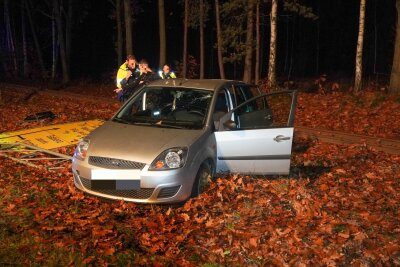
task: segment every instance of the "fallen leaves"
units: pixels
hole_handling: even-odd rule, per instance
[[[327,95],[321,94],[314,94],[300,93],[298,99],[298,107],[296,111],[296,124],[308,127],[340,131],[344,132],[377,137],[396,139],[400,139],[400,119],[400,102],[393,96],[377,92],[364,92],[360,95],[356,96],[347,93],[335,92]]]
[[[50,252],[56,249],[62,249],[76,258],[70,265],[117,265],[122,263],[133,266],[198,266],[204,263],[214,263],[224,266],[247,266],[292,265],[301,266],[326,265],[400,265],[400,213],[400,157],[372,150],[362,145],[345,146],[322,143],[315,140],[309,142],[303,151],[294,153],[292,159],[292,172],[289,177],[259,178],[237,175],[228,175],[221,177],[211,184],[209,190],[197,198],[189,200],[181,208],[139,205],[122,201],[106,201],[84,194],[74,187],[72,174],[68,169],[55,173],[30,168],[2,158],[0,162],[1,171],[0,176],[0,230],[6,233],[5,238],[19,238],[24,245],[30,237],[34,242],[31,246],[21,245],[21,251],[32,251],[25,266],[37,260],[45,266]],[[358,106],[350,96],[335,93],[331,95],[300,95],[297,123],[318,127],[325,124],[328,128],[385,137],[395,137],[398,121],[388,111],[387,105],[397,117],[400,109],[397,103],[389,99],[384,104],[375,106],[371,112],[363,110],[374,98],[368,95],[361,99],[364,106]],[[4,116],[0,120],[1,129],[13,130],[22,127],[21,119],[28,114],[41,111],[46,106],[59,113],[57,123],[69,121],[111,116],[115,106],[101,106],[102,112],[90,104],[84,103],[86,109],[78,109],[83,104],[63,103],[55,98],[33,99],[28,103],[19,104],[15,100],[8,111],[2,108]],[[71,149],[61,149],[63,153],[71,153]],[[13,113],[17,113],[12,121],[8,119]],[[377,122],[383,117],[388,118],[383,122]],[[0,244],[0,251],[7,247]]]

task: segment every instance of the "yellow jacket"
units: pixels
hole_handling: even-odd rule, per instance
[[[121,83],[120,83],[126,76],[129,69],[126,62],[124,62],[119,68],[116,77],[116,86],[121,89]]]
[[[166,74],[165,74],[161,69],[158,73],[162,80],[163,79],[175,79],[176,77],[175,73],[173,72],[172,71]]]

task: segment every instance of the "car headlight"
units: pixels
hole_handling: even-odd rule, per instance
[[[177,148],[173,148],[166,150],[159,155],[151,164],[149,168],[150,171],[159,170],[164,170],[175,169],[183,167],[186,161],[187,155],[187,149],[185,146],[184,148],[180,147],[175,147]]]
[[[85,159],[87,155],[87,151],[89,147],[90,141],[87,139],[81,139],[78,144],[76,148],[74,153],[74,157],[80,160],[84,160]]]

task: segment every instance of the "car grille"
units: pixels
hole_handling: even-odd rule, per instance
[[[174,196],[178,191],[180,188],[180,186],[176,186],[172,187],[162,188],[159,193],[157,197],[158,198],[166,198]]]
[[[110,158],[104,157],[90,156],[89,159],[89,164],[94,166],[111,169],[140,169],[140,170],[144,168],[146,164],[138,162],[119,159]]]
[[[118,190],[108,189],[92,190],[91,187],[91,180],[81,177],[80,178],[80,179],[84,187],[95,192],[108,195],[119,197],[137,199],[145,199],[149,198],[152,194],[154,190],[154,188],[141,188],[138,190]]]

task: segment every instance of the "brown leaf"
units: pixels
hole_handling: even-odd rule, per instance
[[[346,174],[346,170],[342,169],[336,169],[335,172],[339,174]]]
[[[254,237],[249,239],[250,246],[255,247],[253,248],[257,248],[258,244],[257,243],[258,239]]]
[[[190,220],[190,216],[189,215],[185,213],[181,213],[180,216],[184,221],[189,221]]]
[[[115,252],[115,248],[113,247],[109,247],[104,250],[104,254],[109,256],[114,254]]]

